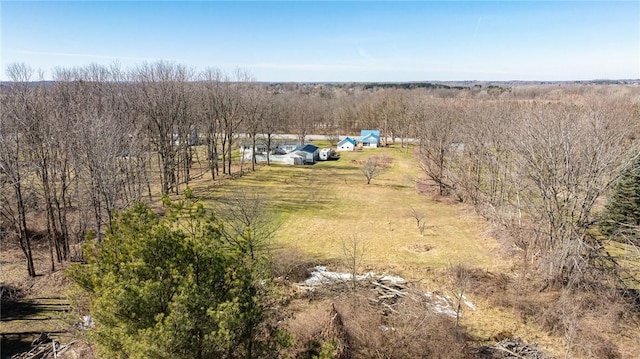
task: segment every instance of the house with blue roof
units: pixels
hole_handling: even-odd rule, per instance
[[[357,144],[356,140],[348,136],[338,142],[337,147],[337,151],[354,151]]]
[[[361,130],[361,134],[359,140],[363,148],[376,148],[380,146],[380,130]]]

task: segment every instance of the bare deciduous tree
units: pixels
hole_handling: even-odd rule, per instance
[[[367,249],[367,243],[353,235],[349,241],[345,240],[342,241],[342,249],[343,259],[349,271],[350,277],[349,286],[352,291],[356,293],[357,287],[357,279],[358,271],[363,262]]]
[[[270,165],[270,153],[274,146],[274,137],[277,131],[281,129],[284,122],[283,113],[285,111],[286,105],[282,95],[273,94],[269,94],[267,99],[266,108],[266,116],[263,121],[260,128],[261,128],[263,140],[267,151],[266,157],[267,165]]]
[[[239,249],[242,253],[250,255],[251,259],[255,260],[260,253],[267,249],[274,232],[277,228],[263,198],[258,195],[245,192],[236,192],[225,198],[220,209],[219,213],[225,223],[224,232],[225,237],[228,243],[234,247]]]
[[[484,214],[521,239],[517,242],[527,255],[527,260],[537,263],[548,286],[575,287],[593,285],[601,274],[606,274],[612,265],[601,242],[592,234],[593,212],[597,199],[603,195],[613,181],[614,169],[624,162],[624,156],[631,144],[627,138],[630,119],[625,111],[617,111],[614,105],[587,98],[582,104],[550,103],[528,103],[506,106],[505,110],[490,110],[483,114],[472,108],[468,113],[473,117],[468,119],[476,130],[464,131],[464,151],[449,168],[460,187],[456,190],[465,190]],[[493,105],[505,106],[499,102]]]
[[[265,122],[270,120],[270,107],[268,95],[263,87],[257,84],[252,84],[247,90],[243,99],[242,106],[243,114],[245,118],[244,122],[247,136],[248,136],[251,142],[251,167],[252,171],[255,171],[256,158],[256,147],[260,130],[264,127]],[[269,151],[269,147],[267,147],[267,154]]]
[[[573,287],[587,284],[594,280],[592,270],[603,257],[602,247],[589,231],[593,221],[592,211],[597,200],[612,183],[614,170],[623,160],[625,152],[626,121],[609,115],[608,109],[580,108],[565,104],[546,108],[541,114],[536,107],[528,109],[512,151],[518,155],[514,166],[519,178],[527,187],[521,185],[520,208],[537,225],[533,231],[536,241],[535,246],[542,257],[543,268],[547,268],[546,275],[550,283]]]
[[[308,133],[313,129],[316,124],[323,122],[324,114],[323,102],[312,93],[297,93],[291,97],[287,107],[289,111],[287,111],[288,117],[288,121],[290,128],[294,131],[297,136],[297,141],[301,144],[305,144]]]
[[[380,176],[385,170],[391,166],[393,159],[384,154],[379,156],[373,156],[369,157],[364,161],[360,161],[360,170],[363,174],[367,180],[367,184],[370,184],[371,180]]]
[[[455,180],[451,171],[452,161],[461,142],[457,137],[458,127],[462,113],[460,108],[456,102],[447,100],[435,100],[423,103],[415,115],[419,128],[420,144],[419,148],[421,168],[428,177],[435,182],[438,187],[440,195],[449,194],[456,186]]]
[[[410,207],[409,216],[414,219],[416,220],[416,225],[418,229],[421,236],[424,236],[424,232],[426,227],[425,214],[421,211],[411,206]]]
[[[31,278],[36,276],[33,259],[30,236],[28,232],[26,217],[27,213],[24,191],[24,182],[30,177],[29,166],[22,161],[24,154],[24,125],[22,118],[29,115],[24,112],[29,111],[28,98],[30,94],[29,83],[33,70],[22,64],[13,64],[7,68],[7,73],[12,82],[7,91],[2,94],[2,110],[0,116],[0,224],[8,224],[7,228],[11,227],[17,235],[20,248],[25,256],[27,273]]]
[[[212,180],[215,180],[217,175],[219,175],[219,147],[220,137],[222,136],[220,123],[218,113],[219,109],[218,104],[218,100],[220,89],[220,82],[223,81],[222,74],[219,70],[210,68],[204,71],[200,74],[201,84],[201,88],[199,88],[200,111],[198,112],[200,116],[200,122],[205,130],[205,139],[207,151],[207,161]]]
[[[135,82],[136,89],[135,94],[139,96],[136,102],[140,114],[145,120],[150,141],[158,152],[162,189],[162,194],[177,193],[180,185],[179,172],[180,162],[189,160],[183,157],[185,153],[184,149],[188,144],[189,129],[188,122],[187,83],[192,77],[191,70],[183,66],[161,61],[150,64],[145,64],[136,68],[132,74],[132,78]]]
[[[458,264],[459,265],[450,266],[449,271],[452,277],[452,288],[455,299],[454,305],[456,306],[455,310],[456,314],[456,326],[459,326],[460,318],[462,314],[462,307],[465,302],[466,298],[465,293],[469,286],[472,278],[472,274],[471,269],[465,266]]]

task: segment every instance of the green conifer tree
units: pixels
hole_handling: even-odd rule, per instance
[[[144,204],[138,204],[117,216],[101,244],[95,243],[87,248],[87,264],[73,266],[69,271],[69,276],[90,294],[90,311],[97,325],[89,334],[101,355],[110,358],[239,358],[272,357],[276,351],[276,330],[269,325],[266,305],[269,285],[268,273],[260,259],[251,258],[240,250],[225,244],[221,223],[186,191],[186,200],[176,203],[165,202],[167,213],[161,218]]]
[[[602,233],[616,240],[623,241],[631,241],[640,245],[639,228],[640,230],[640,156],[636,154],[635,159],[630,166],[622,170],[618,179],[614,184],[600,220],[599,226]]]

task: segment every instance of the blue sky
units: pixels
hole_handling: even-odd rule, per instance
[[[278,2],[218,1],[71,1],[0,1],[0,63],[4,80],[7,63],[20,62],[45,70],[45,76],[50,77],[50,70],[56,67],[82,66],[92,63],[109,64],[117,60],[124,67],[135,66],[145,61],[168,60],[201,69],[215,67],[229,72],[238,67],[247,70],[259,81],[387,81],[502,80],[570,80],[640,78],[640,1],[493,1],[416,1],[410,2],[282,1]]]

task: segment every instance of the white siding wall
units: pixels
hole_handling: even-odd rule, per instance
[[[354,146],[352,143],[348,142],[344,144],[343,144],[336,149],[339,151],[352,151],[354,150]]]

